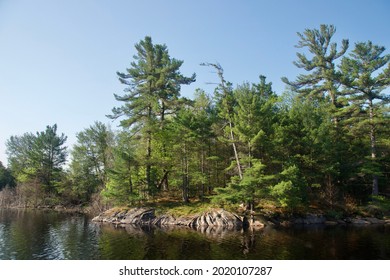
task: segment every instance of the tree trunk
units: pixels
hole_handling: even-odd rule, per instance
[[[169,184],[168,181],[168,177],[169,169],[168,171],[165,167],[163,170],[164,173],[163,178],[162,178],[158,187],[160,190],[162,186],[162,190],[164,191],[168,191]],[[165,130],[165,114],[166,106],[164,100],[161,99],[161,109],[160,113],[161,117],[160,122],[160,126],[161,132]],[[166,145],[165,140],[163,140],[162,145],[162,154],[165,159],[167,155],[166,149]],[[166,165],[167,164],[164,159],[164,165]],[[164,132],[163,132],[163,136],[164,134]]]
[[[128,181],[129,187],[129,194],[132,194],[133,192],[133,185],[131,175],[131,165],[129,161],[128,163],[128,171],[129,177]]]
[[[163,170],[164,174],[158,185],[158,189],[162,189],[161,188],[165,191],[169,190],[168,189],[168,175],[169,171],[165,169]]]
[[[148,131],[147,147],[146,164],[146,175],[147,191],[150,192],[151,190],[152,185],[151,178],[151,162],[150,164],[151,156],[151,137],[149,132]]]
[[[152,154],[151,142],[152,134],[151,129],[152,128],[148,127],[147,134],[147,142],[146,161],[146,176],[147,192],[150,193],[151,193],[152,188],[151,171],[151,152]],[[152,110],[151,105],[149,105],[148,110],[148,114],[149,122],[151,122],[151,118]],[[147,124],[150,125],[152,124]]]
[[[238,171],[238,174],[241,181],[243,177],[239,158],[235,141],[234,136],[234,134],[232,128],[233,128],[232,125],[231,121],[229,119],[230,136],[232,143],[233,148],[236,162]]]
[[[201,198],[202,202],[204,200],[205,190],[204,178],[205,172],[205,159],[204,150],[202,146],[201,157],[201,172],[202,176],[201,191]]]
[[[373,119],[374,119],[373,104],[372,100],[370,98],[369,103],[369,107],[370,127],[370,132],[371,152],[371,158],[373,162],[374,163],[375,163],[376,157],[376,144],[375,125]],[[379,194],[378,177],[378,176],[374,174],[373,176],[372,189],[372,195],[377,195]]]
[[[188,203],[189,201],[189,194],[188,196],[189,188],[189,173],[188,175],[189,169],[187,156],[186,143],[184,143],[184,150],[183,165],[182,163],[183,169],[182,190],[182,199],[184,203]]]

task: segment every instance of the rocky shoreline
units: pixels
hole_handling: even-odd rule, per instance
[[[325,225],[329,226],[338,225],[390,225],[390,219],[380,219],[373,217],[350,217],[342,219],[328,219],[324,216],[320,214],[307,214],[302,217],[295,217],[287,219],[279,218],[279,219],[262,216],[251,216],[250,218],[229,212],[223,209],[212,209],[203,213],[186,216],[176,217],[172,215],[162,215],[156,216],[154,208],[143,208],[121,209],[110,209],[93,218],[92,221],[96,222],[109,223],[119,225],[140,225],[169,226],[181,226],[193,228],[206,227],[220,227],[230,229],[238,229],[250,227],[262,228],[267,225],[272,226],[278,226],[287,227],[295,225]]]
[[[190,216],[175,217],[172,215],[165,215],[155,216],[155,209],[151,208],[134,208],[130,209],[118,210],[111,209],[104,212],[91,220],[97,222],[127,225],[125,224],[136,225],[174,226],[182,226],[194,228],[203,227],[220,227],[232,229],[238,229],[246,227],[250,224],[246,217],[242,217],[236,214],[220,209],[213,209],[199,214],[189,215]],[[256,223],[259,227],[264,226],[264,224]]]

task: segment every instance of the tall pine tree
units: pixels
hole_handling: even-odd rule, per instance
[[[110,118],[115,119],[123,116],[125,117],[121,122],[122,127],[131,127],[134,133],[141,135],[145,148],[145,161],[144,159],[146,187],[148,192],[155,191],[157,178],[153,178],[153,172],[152,168],[156,166],[152,163],[152,139],[157,129],[164,129],[164,123],[166,118],[166,114],[172,112],[177,104],[180,94],[181,85],[191,84],[195,79],[195,73],[190,77],[186,77],[181,74],[179,70],[184,62],[170,57],[166,45],[157,44],[153,44],[151,37],[146,36],[145,38],[135,45],[137,53],[135,56],[130,68],[126,69],[126,73],[117,72],[120,82],[126,86],[125,94],[121,96],[115,94],[116,100],[125,103],[120,107],[115,107]]]
[[[289,81],[286,77],[282,77],[282,81],[293,87],[294,90],[306,96],[322,99],[328,97],[333,107],[332,110],[334,111],[333,122],[337,125],[338,119],[336,115],[336,109],[342,106],[339,100],[340,74],[336,69],[335,65],[335,61],[344,55],[347,50],[349,45],[349,41],[344,39],[340,50],[337,50],[337,43],[332,42],[332,38],[336,32],[336,28],[332,25],[321,24],[319,29],[307,29],[302,33],[297,33],[300,39],[296,48],[307,48],[313,57],[309,58],[303,53],[297,53],[298,60],[293,63],[299,68],[301,68],[309,72],[308,74],[300,74],[295,81]]]
[[[373,175],[372,184],[372,194],[377,196],[379,191],[378,182],[379,167],[377,163],[378,151],[378,130],[389,125],[389,119],[385,117],[383,110],[390,100],[389,94],[384,92],[390,85],[390,55],[383,55],[385,48],[381,46],[375,45],[370,41],[355,44],[355,48],[348,56],[343,58],[341,66],[343,74],[343,81],[346,91],[349,95],[349,106],[348,110],[350,117],[347,122],[351,130],[367,131],[370,139],[371,167],[365,169]]]

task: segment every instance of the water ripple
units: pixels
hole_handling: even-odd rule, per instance
[[[226,230],[219,228],[207,228],[191,229],[182,227],[167,227],[159,228],[130,226],[118,227],[93,223],[86,217],[78,215],[69,215],[53,212],[10,210],[0,209],[0,259],[158,259],[176,259],[180,260],[199,259],[376,259],[390,259],[390,228],[385,226],[360,228],[352,227],[337,227],[333,228],[319,227],[307,227],[283,229],[277,229],[270,227],[257,231],[245,230]]]

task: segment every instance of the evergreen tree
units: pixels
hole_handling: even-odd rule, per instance
[[[234,131],[238,138],[242,148],[246,151],[246,156],[240,155],[243,159],[247,157],[246,161],[246,165],[250,167],[252,158],[256,157],[263,160],[271,158],[270,154],[272,153],[272,144],[273,126],[276,121],[277,110],[276,105],[277,98],[272,89],[271,83],[266,83],[266,76],[260,76],[260,83],[258,84],[249,85],[249,83],[245,83],[234,90],[234,97],[237,103],[234,109]]]
[[[384,127],[389,126],[389,119],[385,117],[385,112],[383,111],[390,100],[390,95],[384,92],[390,85],[390,55],[382,55],[386,48],[375,45],[370,41],[355,44],[355,48],[348,56],[343,58],[341,66],[343,74],[343,81],[346,91],[349,95],[348,97],[349,105],[347,109],[350,116],[346,123],[351,131],[367,131],[370,139],[371,167],[365,170],[373,175],[372,188],[372,194],[377,196],[379,191],[378,184],[378,176],[380,173],[378,167],[378,131]]]
[[[108,171],[108,180],[107,185],[102,194],[107,198],[117,204],[132,204],[142,199],[142,195],[140,186],[139,169],[136,153],[137,146],[136,143],[128,131],[124,130],[117,135],[115,147],[113,147],[113,159],[112,166]]]
[[[88,128],[76,134],[77,142],[73,148],[71,153],[72,159],[70,165],[70,175],[73,182],[73,195],[83,202],[89,201],[92,194],[105,188],[108,178],[107,174],[108,170],[111,166],[112,158],[112,149],[114,138],[113,132],[104,124],[100,122],[96,122]]]
[[[7,143],[7,148],[8,160],[10,164],[10,169],[16,178],[18,182],[24,182],[28,184],[32,183],[36,184],[47,193],[57,194],[60,182],[61,182],[63,173],[63,166],[66,162],[67,152],[65,145],[67,138],[64,134],[57,135],[57,125],[55,124],[52,126],[47,126],[45,131],[39,132],[35,134],[27,133],[21,136],[11,136]]]
[[[334,147],[334,127],[329,109],[330,104],[323,100],[313,102],[297,95],[295,92],[290,95],[282,97],[282,104],[287,98],[289,102],[285,105],[280,105],[279,116],[279,122],[275,129],[274,145],[277,147],[274,151],[274,161],[278,162],[280,166],[280,176],[283,181],[285,177],[282,173],[294,166],[301,177],[302,181],[298,189],[302,189],[305,184],[307,194],[313,194],[310,198],[317,199],[319,195],[330,205],[334,204],[338,198],[339,190],[334,183],[333,178],[339,177],[340,164],[335,159],[337,156]]]
[[[294,62],[296,66],[310,72],[307,74],[300,74],[294,82],[290,81],[284,77],[282,79],[285,83],[292,87],[293,90],[312,101],[317,102],[324,108],[328,109],[334,126],[329,127],[328,133],[331,137],[333,143],[327,147],[331,150],[326,151],[329,162],[332,167],[321,171],[326,174],[328,189],[335,189],[344,176],[342,165],[346,160],[344,157],[347,150],[348,143],[344,139],[344,131],[337,125],[342,117],[342,108],[346,105],[340,89],[341,85],[341,73],[336,70],[336,61],[342,57],[348,49],[349,43],[346,39],[342,40],[341,48],[338,51],[337,43],[332,42],[332,38],[336,32],[336,28],[332,25],[321,24],[319,29],[306,29],[303,33],[297,33],[300,39],[297,46],[299,48],[307,48],[312,56],[310,59],[303,53],[297,53],[298,60]],[[329,106],[322,104],[323,101],[328,102]]]
[[[304,53],[297,53],[298,60],[293,63],[298,67],[310,72],[309,74],[302,74],[297,77],[296,81],[290,81],[283,76],[282,81],[293,87],[294,90],[307,97],[323,99],[327,95],[332,105],[333,117],[333,122],[337,125],[338,120],[336,114],[336,109],[342,107],[342,102],[338,101],[340,82],[340,74],[335,67],[335,61],[344,55],[348,48],[350,42],[346,39],[342,40],[342,46],[340,50],[337,50],[337,44],[332,42],[332,38],[337,29],[332,25],[326,25],[322,24],[319,29],[307,29],[302,33],[297,33],[300,39],[296,47],[301,48],[307,48],[313,56],[310,60]]]
[[[164,129],[166,114],[174,111],[179,99],[181,85],[185,84],[189,84],[195,81],[195,73],[190,77],[183,76],[178,70],[184,62],[170,57],[166,45],[153,44],[151,37],[147,37],[135,45],[137,53],[131,63],[131,68],[127,68],[126,73],[117,72],[120,82],[128,87],[124,90],[129,93],[122,96],[115,95],[116,100],[124,102],[124,106],[113,108],[113,114],[108,117],[115,119],[123,116],[126,118],[121,121],[121,126],[132,128],[134,132],[139,132],[145,144],[145,170],[146,186],[149,192],[152,192],[155,187],[155,179],[152,175],[152,144],[153,136],[158,128]]]
[[[258,195],[265,195],[267,191],[267,184],[273,176],[267,174],[266,165],[260,160],[267,157],[262,153],[268,149],[268,154],[270,155],[273,130],[272,126],[275,121],[276,111],[276,96],[272,91],[271,83],[266,83],[266,76],[260,76],[260,83],[251,85],[249,83],[245,83],[232,91],[232,95],[227,94],[220,99],[220,103],[221,107],[220,116],[227,118],[232,117],[226,126],[225,132],[230,136],[229,141],[234,140],[234,150],[237,154],[236,163],[232,162],[230,169],[237,167],[238,170],[242,169],[242,176],[233,176],[227,188],[217,188],[217,197],[213,200],[235,201],[241,198],[241,202],[245,202],[249,208],[253,209],[255,200],[259,198]],[[239,162],[240,169],[238,169],[237,162]],[[229,105],[232,110],[229,114]]]
[[[215,110],[212,104],[211,98],[202,90],[197,89],[195,95],[193,110],[195,117],[194,119],[196,123],[195,127],[196,135],[196,151],[198,155],[198,167],[194,181],[195,184],[200,185],[200,196],[203,200],[204,198],[206,190],[206,184],[209,194],[211,190],[211,173],[212,171],[210,166],[215,154],[211,151],[212,145],[216,143],[216,137],[212,129],[212,126],[216,119]]]
[[[287,208],[292,211],[303,202],[306,198],[305,192],[306,188],[306,182],[299,169],[296,165],[295,165],[285,167],[283,171],[278,175],[278,180],[279,182],[275,185],[270,187],[270,194],[276,198],[282,207]]]
[[[8,186],[9,187],[15,187],[16,183],[15,184],[15,179],[12,175],[9,169],[4,167],[1,161],[0,162],[0,191],[4,188]]]
[[[172,140],[173,155],[176,155],[176,178],[175,180],[176,184],[181,186],[182,192],[182,200],[188,203],[190,192],[198,193],[201,199],[204,199],[206,188],[206,184],[209,186],[207,190],[210,190],[211,181],[210,168],[212,153],[211,151],[212,141],[215,137],[212,131],[212,124],[214,120],[214,113],[211,105],[211,101],[204,91],[198,90],[195,93],[195,99],[192,105],[185,106],[178,112],[170,126],[170,134],[176,136]]]
[[[236,105],[236,101],[234,98],[232,84],[226,81],[224,77],[224,73],[223,69],[220,64],[206,63],[202,63],[201,66],[210,66],[216,69],[218,76],[220,80],[219,86],[216,90],[216,94],[218,115],[222,122],[222,126],[225,133],[224,137],[227,142],[231,144],[233,149],[237,172],[240,179],[244,178],[242,168],[240,161],[239,152],[237,146],[237,140],[234,131],[234,109]],[[220,139],[223,140],[223,138]]]
[[[176,117],[172,127],[172,131],[177,137],[173,147],[177,154],[177,159],[179,162],[177,165],[176,172],[179,176],[180,179],[177,180],[176,184],[181,186],[182,200],[185,204],[189,202],[190,184],[190,171],[191,155],[193,148],[196,135],[194,132],[194,116],[190,108],[184,108],[179,111]]]
[[[19,182],[24,181],[26,176],[30,173],[31,167],[31,161],[29,153],[32,149],[35,139],[35,135],[32,133],[25,133],[21,136],[12,136],[7,140],[6,145],[7,148],[6,151],[8,158],[8,164],[10,169],[12,173]]]
[[[44,186],[46,191],[51,192],[57,192],[58,186],[61,180],[62,167],[66,161],[67,153],[67,149],[64,145],[67,139],[66,135],[57,135],[57,125],[55,124],[52,126],[47,126],[45,131],[37,133],[35,140],[33,143],[32,149],[29,153],[29,156],[36,170],[36,175]]]
[[[244,203],[252,212],[254,209],[255,203],[258,198],[265,197],[268,193],[268,189],[276,177],[273,175],[266,175],[265,170],[266,166],[257,159],[253,159],[251,167],[244,170],[243,179],[241,179],[237,176],[232,177],[230,182],[227,187],[216,188],[216,195],[212,197],[212,201],[218,203]]]

